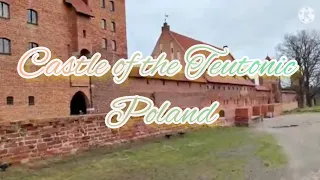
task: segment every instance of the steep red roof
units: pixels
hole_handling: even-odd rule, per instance
[[[93,17],[93,14],[91,10],[86,3],[82,0],[65,0],[65,2],[70,4],[74,7],[77,12],[83,14]]]
[[[270,89],[266,87],[260,85],[256,85],[256,87],[255,87],[257,91],[270,91]]]
[[[185,50],[189,49],[192,46],[199,44],[205,44],[221,50],[223,50],[223,49],[207,43],[191,38],[178,33],[174,32],[170,30],[170,33],[180,46]],[[229,55],[233,58],[230,60],[234,60],[234,58],[231,54]]]
[[[232,77],[228,76],[224,77],[220,76],[215,76],[213,77],[209,76],[206,72],[205,77],[208,82],[222,84],[229,84],[238,85],[251,86],[255,86],[255,85],[252,81],[244,79],[243,77]]]

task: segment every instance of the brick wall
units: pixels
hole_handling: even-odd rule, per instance
[[[10,19],[0,18],[0,38],[4,37],[11,40],[11,55],[6,55],[0,54],[0,82],[1,86],[0,91],[0,121],[8,121],[20,119],[57,117],[70,115],[70,102],[72,98],[78,91],[82,91],[90,100],[91,96],[88,85],[88,79],[73,81],[73,86],[71,86],[69,77],[41,77],[31,80],[26,80],[20,77],[16,70],[17,63],[20,58],[27,50],[28,42],[34,42],[42,46],[48,47],[52,52],[54,58],[58,58],[64,61],[68,59],[71,55],[80,55],[81,49],[87,49],[92,54],[96,52],[100,52],[103,58],[108,59],[112,64],[116,59],[127,58],[126,22],[125,7],[125,0],[115,0],[115,11],[111,12],[109,1],[106,1],[106,8],[101,8],[99,0],[90,0],[89,5],[95,18],[91,18],[82,14],[77,13],[74,7],[63,0],[5,0],[10,6]],[[38,25],[27,24],[27,9],[30,8],[38,12]],[[35,100],[35,106],[28,106],[28,96],[34,96]],[[14,105],[7,105],[6,98],[11,95],[14,99]],[[100,101],[98,97],[96,103],[98,107],[109,106],[104,101]],[[102,40],[104,38],[108,39],[107,49],[102,49]],[[101,19],[105,19],[107,23],[107,30],[101,28]],[[111,45],[111,40],[116,40],[117,49],[113,52]],[[111,33],[111,21],[116,22],[116,31]],[[116,96],[117,89],[107,93]],[[86,30],[87,37],[83,38],[83,30]],[[105,98],[106,95],[101,92],[101,99]],[[93,93],[97,92],[96,97],[100,96],[99,92],[95,91]],[[107,82],[99,82],[105,86]]]
[[[25,163],[30,161],[53,156],[72,154],[95,147],[108,146],[121,143],[134,141],[134,140],[157,136],[180,131],[184,131],[191,128],[197,128],[201,126],[197,125],[145,125],[142,118],[135,118],[130,120],[121,128],[114,130],[107,128],[104,121],[105,115],[101,114],[99,115],[91,115],[74,117],[70,117],[47,119],[42,119],[30,121],[19,121],[8,123],[1,122],[0,127],[0,162]],[[217,121],[219,125],[224,123]]]

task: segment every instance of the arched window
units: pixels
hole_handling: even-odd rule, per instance
[[[106,6],[105,0],[101,0],[101,8],[105,8]]]
[[[29,50],[35,48],[35,47],[39,47],[39,45],[38,44],[33,42],[29,42],[28,44],[28,48]]]
[[[115,51],[117,50],[116,41],[114,40],[112,40],[112,50]]]
[[[111,22],[111,31],[114,32],[116,31],[116,26],[115,22]]]
[[[7,55],[11,54],[11,41],[9,39],[5,38],[0,38],[0,54],[7,54]]]
[[[0,2],[0,17],[3,18],[9,18],[10,16],[9,5],[8,4],[4,2]]]
[[[115,6],[114,1],[110,1],[110,11],[115,11]]]
[[[101,28],[105,30],[107,28],[106,21],[107,20],[103,19],[101,21]]]
[[[37,25],[38,23],[38,14],[35,10],[29,9],[27,10],[28,14],[28,23]]]
[[[107,39],[103,38],[102,41],[102,47],[103,49],[107,49]]]
[[[224,110],[220,110],[219,115],[221,117],[225,117],[225,113]]]

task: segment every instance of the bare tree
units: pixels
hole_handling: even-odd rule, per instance
[[[320,87],[319,74],[320,76],[320,35],[319,31],[314,31],[316,30],[310,31],[302,30],[294,34],[288,34],[284,36],[284,41],[277,46],[277,50],[278,54],[287,56],[290,59],[295,59],[298,63],[301,69],[297,73],[293,78],[293,79],[298,81],[298,84],[294,87],[297,92],[299,96],[299,106],[302,107],[304,106],[304,94],[306,97],[306,102],[308,106],[313,106],[312,100],[316,93]]]

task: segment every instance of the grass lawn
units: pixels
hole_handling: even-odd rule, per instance
[[[257,168],[255,164],[250,166],[250,159],[258,159],[261,163],[263,168],[269,169],[281,167],[287,164],[287,159],[273,137],[267,134],[259,134],[250,130],[249,128],[206,128],[195,132],[188,133],[183,136],[177,136],[170,139],[159,139],[142,145],[107,153],[102,149],[94,150],[84,153],[59,159],[41,162],[42,166],[35,168],[19,167],[13,167],[6,172],[0,172],[0,179],[5,180],[100,180],[176,180],[215,179],[235,179],[239,180],[244,179],[247,168]]]
[[[320,106],[315,106],[313,107],[300,108],[290,111],[286,112],[286,114],[297,113],[306,113],[317,112],[315,113],[320,112]]]

